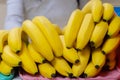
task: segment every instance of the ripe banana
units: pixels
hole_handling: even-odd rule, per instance
[[[48,63],[44,63],[38,64],[38,68],[41,75],[46,78],[52,78],[56,77],[56,71],[54,67],[49,63],[47,62]]]
[[[22,65],[21,66],[24,70],[30,74],[35,75],[38,71],[37,66],[32,58],[29,53],[27,47],[25,43],[22,43],[22,49],[20,53],[19,52],[19,56],[22,61]]]
[[[29,53],[33,60],[37,63],[41,63],[45,62],[45,58],[37,51],[36,51],[32,45],[32,43],[29,43],[28,45],[28,49]]]
[[[79,63],[80,61],[78,55],[77,50],[73,49],[75,48],[67,49],[69,48],[64,48],[63,53],[63,57],[69,62],[74,64],[75,63]]]
[[[38,16],[34,17],[32,21],[41,31],[44,35],[45,37],[48,41],[53,50],[55,56],[58,57],[62,56],[63,50],[62,43],[60,39],[58,34],[53,25],[46,17],[42,16]]]
[[[89,77],[93,77],[97,75],[101,70],[101,68],[97,69],[95,67],[93,63],[91,62],[93,61],[89,62],[89,63],[84,71],[83,77],[86,77],[84,78]]]
[[[92,12],[94,22],[99,22],[102,17],[103,11],[103,5],[101,0],[93,0],[91,10],[91,14]]]
[[[97,24],[96,24],[90,39],[90,44],[92,48],[96,48],[100,47],[103,41],[108,29],[108,23],[103,21],[101,21]]]
[[[80,63],[74,64],[72,66],[73,76],[75,77],[79,77],[84,71],[87,65],[90,58],[90,47],[86,46],[88,47],[85,47],[82,51],[78,51],[79,59],[80,59]]]
[[[83,14],[91,13],[91,9],[93,1],[94,0],[90,0],[83,6],[82,11],[85,13]]]
[[[64,39],[64,35],[60,35],[60,38],[62,42],[63,46],[63,57],[69,62],[74,64],[75,63],[79,63],[79,57],[77,51],[73,48],[69,48],[71,49],[66,48]]]
[[[59,28],[61,27],[56,24],[53,24],[54,27],[58,34],[58,35],[62,35],[62,30]]]
[[[19,56],[14,52],[10,49],[9,45],[5,45],[3,49],[3,52],[1,56],[2,60],[6,63],[11,66],[16,67],[21,65],[21,60]]]
[[[81,25],[81,27],[78,34],[76,44],[76,48],[77,50],[81,50],[86,46],[89,41],[91,35],[94,29],[94,23],[92,14],[88,13],[89,14],[86,14]]]
[[[3,52],[3,49],[4,45],[8,38],[8,32],[10,31],[6,30],[0,30],[0,54],[4,53]]]
[[[109,38],[105,41],[102,47],[102,51],[104,54],[108,54],[115,50],[119,45],[120,39],[120,35],[117,35],[117,36]]]
[[[102,68],[104,65],[106,61],[106,55],[102,53],[101,49],[99,48],[98,48],[92,51],[92,61],[96,69]]]
[[[2,73],[4,75],[10,75],[13,69],[14,68],[10,66],[3,61],[1,61],[0,64],[0,73]]]
[[[112,17],[114,14],[114,8],[112,4],[108,3],[103,3],[103,19],[107,21],[109,21]]]
[[[22,30],[20,27],[15,27],[11,29],[8,34],[8,44],[12,51],[17,52],[15,53],[19,53],[21,50],[22,42],[21,38]]]
[[[109,37],[113,37],[117,35],[119,33],[120,27],[120,17],[116,15],[117,16],[114,16],[109,25],[107,34]]]
[[[57,58],[59,57],[55,57],[53,61],[51,61],[51,62],[53,66],[59,74],[64,75],[62,76],[72,77],[73,73],[72,75],[72,70],[70,66],[67,62],[66,60],[61,57]]]
[[[78,32],[80,28],[81,24],[83,20],[84,14],[81,10],[77,9],[73,11],[69,18],[68,22],[66,26],[65,35],[64,33],[65,39],[65,43],[67,48],[72,48],[75,41],[77,37]]]
[[[35,49],[39,52],[40,52],[43,57],[46,57],[44,58],[48,60],[49,61],[50,61],[54,59],[54,55],[53,54],[52,49],[48,42],[42,33],[36,25],[34,24],[29,20],[25,20],[22,25],[22,27],[23,31],[27,34],[35,45],[36,46]],[[37,36],[38,35],[40,36]]]

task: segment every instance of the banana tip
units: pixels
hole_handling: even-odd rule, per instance
[[[95,65],[95,68],[98,69],[101,67],[99,65]]]
[[[52,76],[50,77],[55,78],[56,76],[56,74],[54,73],[50,75]]]
[[[74,49],[78,51],[77,52],[82,50],[78,48],[76,48]]]
[[[73,73],[68,73],[68,75],[71,79],[73,77]]]
[[[75,62],[75,63],[79,63],[80,61],[78,58]]]
[[[87,78],[87,74],[85,72],[83,75],[83,78]]]

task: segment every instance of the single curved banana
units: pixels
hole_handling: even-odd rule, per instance
[[[54,27],[58,34],[58,35],[62,35],[62,31],[60,27],[61,26],[56,25],[58,24],[53,24]]]
[[[30,55],[28,51],[27,47],[25,43],[22,43],[22,49],[20,53],[19,52],[19,56],[22,61],[22,65],[21,66],[24,70],[30,74],[35,75],[38,71],[37,65],[36,64]]]
[[[106,61],[106,55],[102,53],[101,49],[99,48],[98,48],[92,51],[92,61],[94,65],[95,68],[98,69],[103,67]]]
[[[68,22],[66,26],[65,35],[64,33],[65,39],[65,43],[67,48],[72,48],[75,41],[77,37],[78,32],[81,26],[82,20],[83,22],[84,14],[81,10],[77,9],[73,11],[69,18]]]
[[[53,54],[52,49],[48,42],[42,33],[36,25],[32,23],[33,22],[29,20],[25,20],[22,25],[22,27],[23,31],[27,34],[35,45],[36,46],[35,49],[39,52],[40,52],[43,57],[45,57],[45,60],[46,58],[49,62],[50,61],[54,59],[54,55]],[[37,36],[38,35],[40,36]]]
[[[5,45],[3,49],[3,52],[1,56],[2,60],[7,63],[7,64],[11,66],[16,67],[21,65],[21,60],[19,56],[14,52],[10,49],[9,45]]]
[[[100,21],[100,22],[96,24],[92,34],[90,38],[90,43],[91,47],[96,48],[100,47],[103,42],[103,41],[108,29],[108,23],[103,21]]]
[[[108,3],[103,3],[103,19],[107,21],[108,21],[113,17],[114,13],[114,6],[112,4]]]
[[[8,38],[8,32],[10,31],[6,30],[0,30],[0,54],[4,53],[3,52],[3,48],[5,43],[7,42]]]
[[[116,54],[117,56],[116,51],[112,51],[112,52],[106,55],[106,59],[108,62],[113,60],[116,59]]]
[[[108,54],[115,50],[119,45],[120,41],[120,35],[117,35],[117,36],[109,38],[105,41],[102,47],[102,51],[104,54]]]
[[[75,63],[79,63],[80,61],[79,62],[79,57],[77,51],[73,48],[69,48],[71,49],[66,48],[64,39],[64,35],[60,35],[60,38],[62,42],[63,46],[63,57],[69,62],[74,64]]]
[[[34,17],[32,21],[41,31],[44,35],[47,40],[52,48],[55,56],[58,57],[62,56],[63,50],[62,43],[60,39],[58,34],[53,25],[46,17],[42,16],[37,16],[35,17]]]
[[[91,8],[93,5],[92,4],[94,0],[90,0],[83,6],[82,11],[85,13],[83,14],[91,13]]]
[[[37,63],[42,63],[46,60],[45,59],[38,51],[36,51],[32,45],[32,43],[29,43],[27,48],[28,48],[29,53],[33,60]]]
[[[90,52],[90,47],[86,46],[88,47],[85,47],[82,51],[78,51],[79,59],[80,59],[80,63],[74,64],[72,66],[73,76],[75,77],[79,77],[84,71],[87,65],[90,58],[90,54],[91,50]]]
[[[93,77],[97,75],[98,75],[98,74],[101,70],[103,68],[96,69],[93,63],[91,62],[93,61],[89,62],[89,63],[84,71],[83,77],[87,78],[88,77]]]
[[[79,57],[77,52],[78,51],[73,48],[70,49],[64,48],[63,53],[63,57],[69,62],[74,64],[75,63],[79,63],[80,62]]]
[[[120,27],[120,17],[116,15],[117,16],[114,16],[110,22],[108,29],[107,35],[110,37],[114,37],[119,33]]]
[[[46,78],[52,78],[56,77],[56,71],[54,67],[49,63],[47,62],[48,63],[44,63],[38,64],[38,68],[41,75]]]
[[[4,74],[5,75],[10,75],[13,69],[14,68],[10,66],[3,61],[1,61],[0,64],[0,73]]]
[[[70,66],[67,62],[66,60],[61,57],[55,57],[53,61],[51,61],[51,62],[53,66],[59,74],[60,74],[67,77],[72,77],[73,73],[72,75],[72,70]]]
[[[99,22],[102,17],[103,11],[103,5],[101,0],[93,0],[91,10],[91,14],[92,12],[94,22]]]
[[[16,52],[17,53],[21,51],[22,42],[21,38],[22,30],[20,27],[15,27],[11,29],[8,34],[8,44],[12,51]]]
[[[86,46],[90,39],[90,37],[94,29],[94,24],[93,17],[91,13],[87,13],[89,14],[86,14],[81,25],[81,27],[78,33],[76,44],[76,47],[74,47],[78,50],[81,50]]]

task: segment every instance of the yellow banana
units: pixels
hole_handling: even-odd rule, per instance
[[[117,35],[117,36],[109,38],[105,41],[102,47],[102,51],[104,54],[108,54],[115,50],[119,45],[120,39],[120,35]]]
[[[99,22],[102,17],[103,11],[103,5],[101,0],[95,0],[92,2],[91,13],[92,13],[94,22]]]
[[[118,16],[114,16],[109,25],[107,34],[109,37],[113,37],[117,35],[119,33],[120,25],[120,17]]]
[[[43,57],[44,57],[49,61],[53,60],[54,59],[54,55],[53,54],[52,49],[48,42],[42,33],[36,25],[34,24],[29,20],[25,20],[22,25],[22,27],[23,31],[27,34],[35,45],[36,46],[35,49],[39,52],[40,52]],[[38,35],[40,36],[37,36]]]
[[[55,57],[53,61],[51,61],[51,62],[53,66],[59,74],[64,75],[62,76],[72,77],[73,73],[72,75],[72,70],[70,66],[67,62],[66,60],[61,57],[57,58],[59,57]]]
[[[89,41],[91,35],[94,29],[94,23],[92,14],[88,13],[90,14],[86,14],[81,25],[81,27],[78,34],[76,44],[76,48],[77,50],[81,50],[86,46]]]
[[[92,3],[93,0],[90,0],[83,6],[82,11],[85,13],[83,14],[91,13],[91,8],[93,5],[92,6],[93,1]]]
[[[10,49],[9,45],[5,45],[3,49],[3,52],[1,56],[2,60],[7,63],[7,64],[11,66],[16,67],[20,65],[21,65],[21,60],[19,56],[14,52]]]
[[[63,57],[69,62],[74,64],[75,63],[79,63],[80,61],[76,50],[73,48],[70,49],[64,48],[63,53]]]
[[[111,61],[115,59],[116,59],[116,54],[117,56],[116,51],[112,51],[112,52],[106,55],[106,59],[107,61]]]
[[[37,51],[36,51],[32,45],[32,43],[29,43],[28,45],[28,49],[29,53],[34,61],[37,63],[41,63],[45,62],[45,58]]]
[[[69,18],[68,22],[66,26],[65,35],[64,33],[65,39],[65,43],[67,48],[72,48],[75,41],[77,37],[78,32],[80,28],[84,15],[84,14],[81,10],[77,9],[73,11]]]
[[[73,48],[70,49],[64,48],[63,53],[63,57],[69,62],[74,64],[75,63],[79,63],[80,61],[78,55],[77,50],[76,50]]]
[[[83,77],[86,77],[84,78],[89,77],[93,77],[97,75],[101,70],[101,68],[97,69],[95,67],[93,63],[91,62],[89,62],[89,63],[84,71]]]
[[[38,64],[38,68],[41,75],[46,78],[52,78],[56,77],[56,71],[54,67],[49,63],[47,62],[48,63],[44,63]]]
[[[96,24],[90,39],[90,43],[91,47],[96,48],[100,47],[103,41],[108,29],[108,23],[103,21],[101,21],[97,24]]]
[[[62,43],[60,39],[58,34],[53,25],[46,17],[42,16],[38,16],[34,17],[32,21],[41,31],[44,35],[46,39],[47,39],[53,50],[55,56],[58,57],[62,56],[63,50]]]
[[[87,65],[90,58],[90,47],[86,46],[88,47],[85,47],[82,51],[78,51],[79,59],[80,59],[80,63],[74,64],[72,66],[73,76],[75,77],[79,77],[84,71]]]
[[[106,55],[102,53],[101,49],[99,48],[92,51],[92,61],[94,65],[95,68],[98,69],[103,67],[106,61]]]
[[[10,75],[13,69],[14,68],[10,66],[3,61],[1,61],[0,64],[0,73],[4,74],[5,75]]]
[[[19,56],[22,61],[22,65],[21,66],[24,70],[30,74],[35,75],[38,71],[37,66],[32,58],[29,53],[27,47],[25,43],[22,44],[22,49],[20,53],[19,52]]]
[[[68,62],[73,63],[79,63],[79,57],[77,51],[73,48],[69,48],[71,49],[66,48],[65,44],[64,37],[63,35],[60,35],[60,38],[63,44],[63,56]]]
[[[11,29],[8,34],[8,44],[12,51],[16,52],[17,53],[21,51],[22,42],[21,38],[22,30],[20,27],[15,27]]]
[[[62,31],[60,27],[61,26],[56,25],[58,24],[53,24],[54,27],[58,34],[58,35],[62,35]]]
[[[107,21],[109,21],[112,17],[114,14],[114,8],[112,4],[108,3],[103,3],[103,19]]]
[[[3,49],[4,45],[8,38],[8,32],[10,31],[6,30],[0,30],[0,54],[4,53],[3,52]]]

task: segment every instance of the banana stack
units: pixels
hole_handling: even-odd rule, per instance
[[[113,70],[116,66],[116,50],[117,48],[120,44],[120,17],[115,14],[113,5],[109,3],[104,3],[103,4],[101,0],[90,0],[81,10],[79,9],[74,10],[71,14],[65,27],[62,29],[56,24],[53,23],[48,19],[44,16],[37,16],[35,17],[31,20],[26,20],[23,22],[21,27],[15,27],[10,30],[0,30],[0,68],[0,73],[4,74],[5,75],[10,75],[16,66],[16,68],[22,68],[25,72],[30,74],[34,76],[34,75],[39,74],[46,78],[54,78],[58,76],[59,75],[62,77],[68,77],[73,78],[71,77],[77,78],[82,77],[86,78],[87,77],[94,77],[98,75],[102,70]]]

